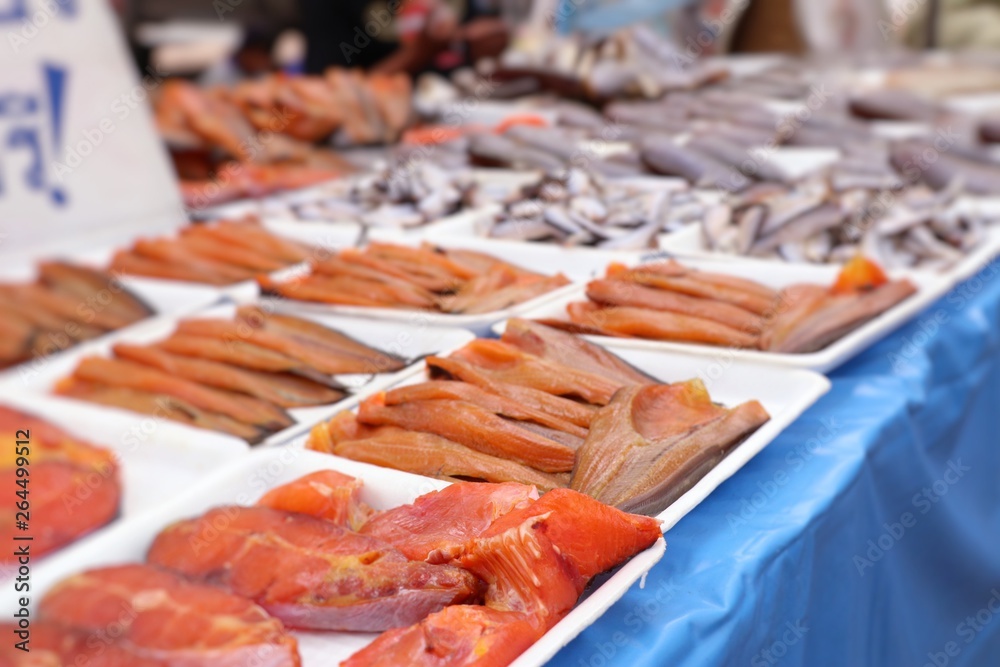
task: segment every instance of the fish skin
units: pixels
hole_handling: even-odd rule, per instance
[[[471,384],[459,381],[432,381],[403,386],[387,391],[385,395],[385,403],[390,406],[415,401],[442,399],[453,399],[472,403],[497,415],[520,421],[529,421],[583,438],[588,430],[563,419],[553,417],[544,411],[537,410]]]
[[[340,663],[340,667],[397,667],[402,664],[412,667],[506,667],[540,638],[543,632],[528,614],[501,611],[482,606],[454,605],[428,616],[418,624],[384,633],[366,647]]]
[[[386,294],[391,293],[397,295],[401,303],[420,308],[433,308],[435,304],[435,296],[433,292],[420,285],[400,277],[391,275],[361,263],[346,261],[340,254],[313,265],[313,273],[332,277],[343,276],[370,282],[378,283]]]
[[[174,376],[151,367],[125,360],[91,356],[81,360],[72,375],[76,379],[157,394],[173,396],[191,404],[200,409],[215,412],[261,429],[274,432],[292,425],[294,421],[285,411],[270,403],[247,396],[210,388]]]
[[[91,330],[99,335],[105,331],[120,329],[134,323],[135,319],[131,317],[124,317],[109,309],[101,308],[99,304],[93,307],[73,295],[53,289],[41,284],[0,285],[0,291],[15,301],[30,305],[36,308],[43,308],[54,315],[67,321],[76,322],[80,327]]]
[[[204,259],[221,262],[257,272],[272,272],[285,268],[286,263],[246,248],[235,246],[227,241],[220,241],[212,237],[193,235],[181,236],[175,242],[182,248]]]
[[[579,451],[571,482],[572,488],[616,507],[652,514],[662,511],[692,486],[734,447],[770,418],[756,400],[728,409],[714,405],[701,380],[692,380],[684,383],[625,387],[595,418],[586,442]]]
[[[754,293],[726,285],[713,282],[705,276],[699,276],[699,271],[677,277],[669,277],[646,271],[641,267],[624,276],[617,276],[621,279],[629,280],[653,288],[678,292],[689,296],[717,300],[742,308],[758,315],[766,315],[774,308],[774,299],[762,297]]]
[[[262,372],[210,360],[176,355],[159,348],[119,343],[112,348],[115,355],[121,358],[150,366],[183,379],[208,386],[248,395],[266,401],[283,408],[290,408],[332,404],[344,398],[345,393],[295,375]]]
[[[507,459],[484,454],[436,435],[383,426],[377,428],[377,434],[359,440],[343,440],[330,447],[330,453],[346,458],[385,467],[447,480],[462,479],[478,479],[493,483],[513,482],[532,485],[543,491],[566,486],[569,480],[561,479],[561,475],[548,474]],[[309,449],[320,449],[310,441]]]
[[[804,320],[824,306],[830,297],[830,291],[825,287],[814,284],[798,284],[788,286],[782,291],[778,310],[761,335],[760,344],[761,349],[767,350],[781,347],[785,340],[794,334],[797,327],[801,325]]]
[[[63,580],[46,594],[39,605],[38,619],[41,623],[54,625],[91,639],[113,627],[120,629],[111,646],[125,658],[118,666],[240,667],[251,664],[267,667],[300,667],[297,642],[280,623],[255,604],[212,587],[187,581],[179,575],[146,565],[126,565],[88,571]],[[112,667],[115,663],[100,662],[90,664]],[[64,664],[77,664],[74,650],[73,661]],[[108,658],[98,653],[99,661]],[[85,644],[92,648],[94,641]]]
[[[375,511],[359,498],[363,484],[360,480],[333,470],[322,470],[305,475],[286,484],[273,488],[258,500],[257,505],[277,510],[303,514],[327,520],[356,532],[364,525]]]
[[[503,457],[545,472],[556,473],[571,470],[575,455],[571,448],[526,430],[476,405],[463,401],[446,399],[414,402],[392,406],[386,405],[384,392],[370,397],[361,403],[358,410],[358,420],[373,425],[390,425],[435,434],[489,455]]]
[[[155,314],[153,309],[123,286],[118,277],[106,272],[60,261],[40,261],[38,265],[39,281],[48,287],[76,298],[94,310],[108,313],[130,323],[142,320]]]
[[[304,364],[288,356],[260,346],[245,340],[225,340],[220,338],[175,333],[151,346],[174,354],[189,357],[201,358],[259,371],[284,372],[303,370]]]
[[[725,288],[727,292],[743,292],[756,297],[768,304],[777,299],[778,291],[755,281],[727,274],[691,269],[674,260],[670,260],[663,262],[659,262],[641,265],[633,269],[614,263],[608,266],[607,277],[625,277],[632,273],[647,274],[668,277],[686,277],[716,287]]]
[[[909,279],[888,282],[869,291],[853,295],[831,296],[820,304],[819,308],[802,318],[791,332],[779,342],[773,340],[768,350],[786,353],[807,353],[820,350],[915,294],[919,290]]]
[[[255,444],[266,438],[270,434],[267,430],[241,422],[225,415],[201,409],[177,397],[115,386],[102,383],[81,381],[75,378],[65,378],[58,383],[55,389],[55,394],[161,418],[165,418],[192,426],[222,432],[245,440],[251,444]]]
[[[324,374],[353,373],[377,373],[382,372],[373,359],[361,359],[353,355],[342,355],[335,357],[328,348],[305,338],[253,327],[245,322],[216,319],[189,319],[179,321],[175,331],[180,334],[211,337],[227,341],[244,341],[284,355],[298,362],[300,368],[311,369]]]
[[[168,262],[206,272],[233,283],[253,279],[254,271],[222,261],[211,259],[195,254],[171,238],[157,238],[155,239],[140,239],[135,242],[132,249],[133,253],[143,257],[164,262]]]
[[[6,312],[13,312],[18,319],[26,320],[35,329],[53,336],[78,342],[95,338],[106,333],[102,329],[81,324],[43,307],[39,304],[32,302],[25,302],[6,290],[0,289],[0,305]]]
[[[667,290],[661,290],[621,280],[612,280],[604,279],[588,282],[586,293],[590,300],[605,307],[617,307],[621,306],[670,312],[713,321],[750,334],[760,333],[763,323],[762,318],[740,307],[710,299],[694,297]]]
[[[219,274],[205,267],[179,264],[164,260],[155,259],[141,256],[129,251],[117,251],[109,264],[109,269],[123,274],[161,279],[203,283],[219,286],[229,285],[234,282],[231,278]]]
[[[443,378],[457,379],[477,386],[520,403],[526,407],[542,412],[584,428],[589,428],[591,420],[596,411],[596,407],[551,394],[535,388],[497,380],[489,377],[480,371],[472,364],[458,359],[430,356],[425,359],[428,374],[432,379]]]
[[[306,261],[317,254],[320,250],[271,233],[252,218],[238,221],[224,220],[208,224],[193,224],[179,230],[181,236],[199,236],[213,239],[269,256],[287,266]]]
[[[287,281],[276,281],[263,276],[258,276],[257,281],[263,293],[294,300],[346,306],[356,306],[380,308],[398,308],[404,299],[390,287],[382,283],[345,276],[331,277],[318,274],[311,274]]]
[[[467,362],[477,367],[481,373],[496,380],[529,386],[555,395],[577,397],[596,405],[607,404],[614,392],[624,384],[605,375],[578,369],[562,363],[530,354],[513,345],[497,340],[476,339],[452,354],[451,358]]]
[[[237,308],[237,321],[247,323],[256,328],[302,340],[320,346],[332,355],[343,355],[361,360],[366,366],[370,365],[381,370],[377,372],[387,372],[399,370],[405,367],[405,362],[396,356],[383,352],[358,341],[341,332],[313,321],[279,313],[269,313],[258,306],[247,305]]]
[[[527,508],[539,499],[539,493],[533,486],[516,483],[503,483],[497,484],[460,482],[420,496],[413,503],[396,507],[376,515],[359,531],[391,544],[412,560],[434,563],[447,563],[459,554],[469,540],[482,536],[497,520],[514,511]]]
[[[456,567],[409,561],[402,553],[380,540],[353,532],[324,519],[261,507],[233,507],[214,508],[202,516],[173,524],[158,535],[146,555],[149,563],[166,567],[195,580],[210,583],[255,602],[291,628],[374,632],[409,625],[448,605],[476,601],[480,586],[472,575]]]
[[[610,336],[623,335],[658,340],[700,343],[741,348],[757,348],[758,336],[707,319],[663,311],[628,307],[618,307],[602,308],[590,302],[575,302],[567,305],[567,311],[572,322],[586,326]]]
[[[114,454],[110,451],[80,439],[48,422],[34,415],[0,405],[0,428],[11,435],[11,445],[0,454],[0,483],[17,490],[17,449],[14,445],[14,434],[22,430],[30,432],[31,507],[33,511],[31,554],[42,556],[68,544],[113,520],[118,513],[122,492],[119,468]],[[0,535],[12,545],[18,532],[15,527],[17,508],[12,504],[0,511]],[[17,563],[17,558],[13,548],[0,557],[2,563]]]

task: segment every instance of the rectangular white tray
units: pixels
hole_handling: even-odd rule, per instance
[[[839,366],[906,322],[949,290],[950,283],[938,276],[908,272],[889,272],[891,277],[907,277],[919,288],[916,294],[817,352],[802,354],[777,353],[724,347],[693,343],[601,336],[585,336],[590,340],[600,343],[618,353],[626,349],[657,351],[672,351],[693,353],[697,355],[807,369],[825,373]],[[837,266],[788,265],[773,263],[684,259],[683,264],[694,269],[727,274],[753,280],[776,289],[799,283],[832,284],[839,270]],[[579,285],[575,291],[521,314],[525,319],[567,319],[566,306],[569,302],[586,300],[585,285]],[[505,323],[501,323],[493,327],[495,333],[502,333]]]
[[[552,275],[561,272],[571,279],[581,280],[591,278],[611,261],[628,261],[636,257],[636,253],[621,253],[548,247],[541,244],[530,246],[526,244],[468,238],[454,239],[443,236],[434,238],[431,242],[445,248],[458,248],[487,253],[515,265],[544,274]],[[298,314],[333,314],[400,323],[418,322],[433,326],[466,328],[479,335],[487,335],[492,325],[541,305],[573,290],[573,285],[567,285],[522,303],[500,310],[479,314],[451,314],[402,309],[336,305],[276,298],[274,302],[279,311]],[[408,237],[402,239],[388,231],[371,231],[370,240],[415,245],[421,243],[420,239]],[[298,228],[299,240],[308,240],[310,232],[318,238],[324,233],[323,225],[305,225],[301,223],[293,223]],[[297,272],[289,271],[284,276],[293,277]]]
[[[303,317],[333,328],[374,348],[402,357],[411,363],[425,356],[458,349],[474,337],[466,330],[431,327],[427,323],[413,320],[402,326],[398,323],[370,321],[328,314],[299,313]],[[114,343],[123,342],[138,344],[151,343],[169,336],[181,318],[170,316],[150,321],[146,325],[70,350],[29,375],[10,378],[0,384],[0,392],[15,393],[26,390],[44,395],[50,393],[59,380],[71,374],[83,357],[91,355],[109,356]],[[376,375],[339,375],[334,377],[351,390],[353,394],[334,404],[292,409],[288,412],[297,423],[271,436],[261,443],[265,446],[280,444],[310,428],[313,424],[334,414],[354,401],[355,397],[376,391],[407,369]],[[217,306],[189,315],[193,317],[232,319],[237,306],[229,304]],[[93,405],[82,401],[70,400],[76,404]],[[130,413],[135,420],[140,416]]]
[[[735,449],[692,488],[656,517],[662,520],[664,532],[674,525],[703,500],[718,486],[742,467],[830,389],[830,382],[823,376],[811,371],[778,367],[726,357],[722,354],[716,359],[670,351],[657,351],[630,349],[614,349],[609,345],[604,346],[641,370],[666,383],[671,383],[699,378],[704,382],[714,401],[731,407],[749,400],[759,400],[772,418]],[[383,390],[417,383],[426,380],[423,363],[410,369]],[[290,442],[291,447],[304,448],[309,435],[305,434]]]
[[[354,476],[365,481],[361,499],[378,509],[386,509],[411,502],[418,496],[445,487],[446,483],[299,449],[282,448],[256,452],[138,519],[125,521],[36,566],[32,573],[33,601],[37,601],[45,592],[62,579],[89,568],[141,561],[155,536],[170,523],[201,514],[213,507],[228,504],[250,505],[271,488],[317,470],[332,469]],[[656,563],[664,553],[666,543],[661,539],[652,546],[631,559],[512,664],[516,667],[540,666],[598,618]],[[325,667],[337,664],[373,641],[378,635],[369,633],[318,632],[296,632],[304,667]],[[12,596],[5,596],[0,604],[0,609],[13,612]]]
[[[140,417],[133,413],[93,406],[57,397],[11,389],[8,385],[0,389],[0,404],[40,417],[89,443],[107,448],[112,451],[119,466],[122,493],[119,517],[109,525],[159,507],[165,498],[172,498],[202,479],[248,454],[249,446],[241,440],[221,434],[209,433],[151,416]],[[9,573],[0,571],[0,580],[6,580]]]

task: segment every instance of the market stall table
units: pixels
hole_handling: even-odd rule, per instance
[[[667,534],[667,554],[649,576],[555,658],[553,664],[577,667],[691,665],[854,665],[994,665],[1000,650],[1000,379],[1000,259],[996,259],[978,275],[960,285],[904,327],[831,375],[833,390]]]

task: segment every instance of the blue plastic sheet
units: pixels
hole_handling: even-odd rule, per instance
[[[1000,259],[977,276],[956,288],[916,319],[834,373],[831,392],[667,534],[667,553],[640,589],[637,585],[596,623],[556,656],[552,664],[576,667],[643,666],[775,665],[913,667],[1000,665]]]

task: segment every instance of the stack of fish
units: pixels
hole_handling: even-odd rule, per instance
[[[177,236],[137,240],[130,249],[116,252],[109,266],[111,270],[126,274],[166,279],[223,285],[254,279],[258,274],[276,271],[306,261],[317,253],[315,249],[271,233],[252,218],[238,221],[221,220],[208,224],[195,224],[182,228]]]
[[[165,418],[194,426],[227,433],[255,443],[295,423],[286,409],[335,403],[346,395],[331,376],[338,374],[371,374],[395,371],[405,366],[402,360],[365,345],[313,321],[277,314],[255,306],[242,306],[234,319],[193,319],[180,321],[171,337],[149,345],[115,344],[113,358],[93,356],[83,359],[72,374],[58,383],[55,393],[83,400]]]
[[[8,453],[0,458],[0,480],[18,500],[30,500],[24,503],[9,502],[0,513],[0,537],[10,544],[18,544],[18,535],[26,536],[16,525],[30,516],[31,556],[39,557],[61,548],[113,520],[118,513],[122,490],[117,462],[112,452],[81,440],[48,422],[33,415],[0,405],[0,426],[9,438]],[[16,564],[17,556],[12,548],[0,558],[0,565]],[[30,470],[30,478],[23,476],[23,470]]]
[[[153,314],[152,309],[127,290],[111,274],[59,261],[39,262],[37,280],[30,283],[0,283],[0,369],[34,358],[47,356],[64,350],[78,343],[137,322]]]
[[[467,173],[446,171],[431,162],[422,161],[411,165],[406,164],[367,176],[332,184],[323,193],[318,193],[307,202],[287,204],[287,213],[295,219],[339,222],[350,221],[373,227],[408,228],[433,222],[461,210],[473,202],[475,187]]]
[[[584,170],[574,169],[559,175],[550,175],[527,187],[498,214],[487,233],[490,237],[508,240],[545,241],[568,245],[589,245],[605,249],[626,250],[656,248],[658,234],[675,230],[702,217],[707,209],[688,188],[674,184],[637,185],[600,179]]]
[[[866,174],[845,174],[843,165],[858,158],[849,157],[834,166],[826,179],[813,179],[791,187],[766,183],[731,196],[701,221],[702,239],[708,249],[724,253],[811,263],[845,263],[860,253],[889,268],[916,268],[932,270],[945,270],[960,261],[985,239],[985,226],[996,222],[993,216],[970,209],[964,213],[956,206],[962,184],[955,180],[951,186],[936,192],[923,185],[904,185],[894,173],[874,162]]]
[[[807,353],[820,350],[913,295],[917,288],[908,280],[889,280],[878,266],[858,256],[845,266],[834,285],[796,284],[777,290],[758,283],[729,275],[692,270],[674,261],[647,264],[632,268],[614,264],[609,266],[606,277],[587,284],[587,302],[574,302],[567,305],[568,320],[544,320],[545,324],[566,328],[579,333],[695,343],[787,353]]]
[[[425,243],[417,247],[374,242],[362,249],[345,249],[324,260],[313,262],[310,274],[283,281],[258,278],[265,292],[289,299],[340,305],[424,310],[455,314],[476,314],[494,312],[526,301],[568,284],[569,280],[561,274],[546,276],[511,264],[484,253],[459,249],[441,248]]]
[[[730,451],[770,418],[756,400],[728,409],[715,405],[699,380],[665,386],[604,349],[579,338],[533,322],[511,318],[501,340],[478,339],[447,357],[427,358],[428,382],[401,386],[365,399],[355,413],[345,412],[314,428],[306,445],[311,449],[419,474],[451,479],[475,479],[493,482],[516,481],[546,490],[569,487],[626,510],[656,514],[678,498]]]
[[[230,89],[220,87],[204,90],[180,79],[170,79],[161,86],[155,99],[156,120],[161,133],[173,149],[215,149],[241,161],[273,162],[299,158],[308,151],[308,143],[322,141],[339,131],[341,142],[355,144],[389,143],[396,140],[410,120],[411,81],[404,75],[365,74],[359,70],[332,68],[323,76],[296,76],[272,75],[242,82]],[[255,138],[255,132],[267,132],[268,141]]]
[[[217,507],[200,516],[167,526],[155,539],[144,563],[88,571],[61,582],[42,599],[33,626],[32,650],[54,664],[82,664],[101,658],[101,664],[156,665],[264,664],[273,667],[299,667],[298,644],[286,628],[310,630],[319,639],[322,631],[385,632],[378,639],[342,663],[342,667],[390,666],[433,667],[441,664],[440,646],[447,646],[447,665],[508,665],[571,611],[592,577],[619,565],[655,543],[662,534],[657,520],[628,514],[571,491],[552,492],[541,498],[533,487],[515,484],[483,485],[459,483],[417,498],[413,503],[375,514],[357,498],[362,481],[333,471],[318,471],[269,492],[254,506]],[[34,666],[8,644],[0,649],[0,661],[15,667]],[[112,617],[121,628],[112,638],[104,631]]]

